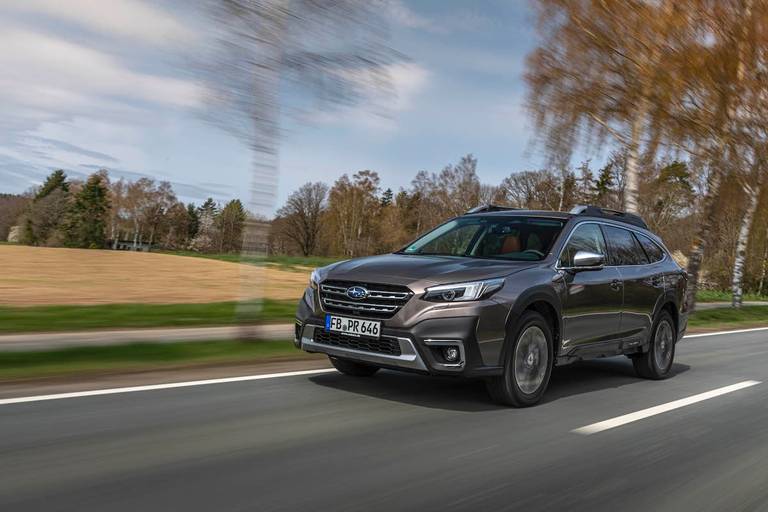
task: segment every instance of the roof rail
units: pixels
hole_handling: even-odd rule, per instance
[[[602,207],[591,205],[576,205],[570,212],[570,214],[605,218],[633,225],[644,229],[648,229],[646,222],[638,215]]]
[[[464,215],[470,214],[491,212],[515,210],[519,210],[520,208],[502,206],[490,204],[476,206],[465,212]]]

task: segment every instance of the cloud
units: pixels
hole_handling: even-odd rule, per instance
[[[43,150],[52,148],[56,148],[65,152],[84,156],[105,162],[110,162],[117,163],[117,159],[104,153],[94,151],[59,140],[51,139],[43,137],[29,137],[28,147],[33,148],[38,147]],[[41,150],[37,154],[45,154]]]
[[[407,28],[416,29],[434,29],[432,21],[425,17],[418,14],[407,6],[400,0],[391,0],[388,4],[390,20],[396,24]]]
[[[434,17],[426,17],[413,10],[400,0],[390,0],[387,5],[390,20],[397,26],[415,30],[423,30],[434,33],[443,34],[466,31],[475,31],[487,29],[496,23],[494,19],[474,9],[468,8],[452,9],[450,14],[444,14]]]
[[[192,31],[187,29],[180,21],[169,13],[144,2],[136,0],[3,0],[0,12],[27,14],[37,17],[48,17],[73,24],[86,30],[114,37],[129,39],[135,42],[157,44],[172,42],[181,43],[193,39]]]
[[[105,53],[52,36],[21,29],[0,29],[0,68],[4,70],[0,78],[0,98],[0,102],[34,109],[42,106],[46,109],[59,105],[66,107],[81,108],[95,99],[118,98],[183,107],[191,107],[198,104],[202,96],[198,87],[191,82],[171,77],[135,72],[125,67],[115,58]]]

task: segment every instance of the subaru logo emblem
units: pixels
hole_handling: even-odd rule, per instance
[[[352,286],[346,290],[346,295],[350,298],[357,300],[363,299],[368,296],[368,290],[360,286]]]

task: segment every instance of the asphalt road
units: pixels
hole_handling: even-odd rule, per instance
[[[545,404],[522,410],[498,408],[488,402],[481,383],[384,372],[367,379],[345,377],[335,372],[189,387],[0,405],[0,510],[143,510],[366,511],[497,510],[748,511],[768,510],[768,331],[691,338],[679,345],[674,377],[661,383],[635,379],[627,359],[617,358],[556,369]],[[761,383],[587,436],[573,431],[581,427],[752,379]]]

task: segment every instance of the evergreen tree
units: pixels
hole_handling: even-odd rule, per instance
[[[246,212],[244,207],[239,198],[228,202],[216,218],[217,235],[219,239],[218,248],[220,252],[228,252],[239,251],[242,246],[242,233],[246,218]]]
[[[48,176],[45,182],[37,192],[28,207],[21,220],[22,229],[20,241],[25,244],[32,245],[46,245],[58,236],[58,230],[68,206],[69,196],[69,186],[66,174],[61,170],[56,170]]]
[[[609,207],[613,207],[612,197],[614,190],[613,167],[611,163],[609,163],[601,169],[596,180],[595,180],[592,191],[595,204],[599,206]]]
[[[65,192],[69,192],[69,183],[66,181],[67,177],[63,170],[59,169],[50,174],[42,186],[35,195],[35,200],[38,200],[48,196],[56,189],[60,189]]]
[[[66,244],[73,247],[92,248],[100,248],[104,246],[106,239],[105,235],[110,205],[108,195],[108,189],[102,174],[92,174],[82,188],[77,194],[68,212],[65,224]]]
[[[392,204],[393,200],[393,192],[391,188],[387,188],[382,195],[380,202],[380,203],[382,207],[386,207]]]
[[[187,213],[189,220],[188,224],[187,239],[192,240],[197,234],[199,230],[200,223],[200,219],[199,214],[197,208],[192,202],[187,205]]]

